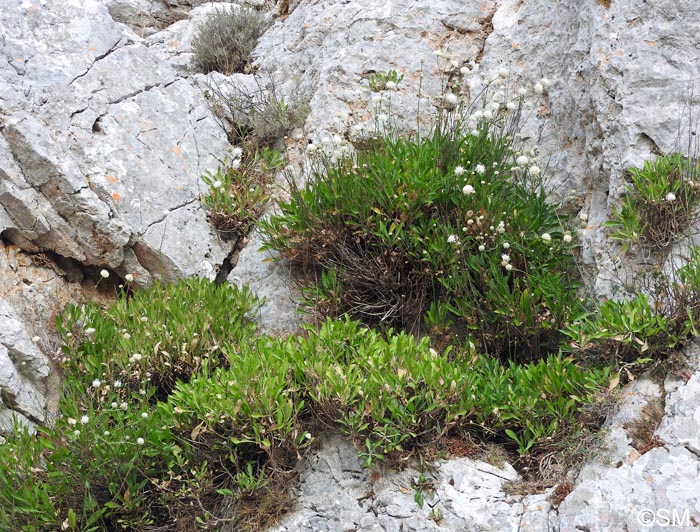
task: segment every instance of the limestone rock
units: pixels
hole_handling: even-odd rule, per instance
[[[152,53],[137,36],[112,20],[106,8],[93,0],[42,3],[29,0],[23,3],[12,2],[0,11],[0,30],[3,35],[0,112],[0,222],[0,234],[29,251],[50,251],[86,264],[107,267],[122,276],[132,273],[142,285],[154,277],[169,279],[201,273],[203,261],[219,267],[231,249],[212,230],[198,199],[205,188],[199,176],[215,167],[228,148],[226,137],[216,123],[200,90]]]
[[[415,532],[449,530],[492,531],[517,530],[548,530],[534,527],[536,523],[546,522],[550,507],[545,494],[525,497],[509,496],[504,493],[504,484],[520,477],[508,463],[500,467],[465,458],[454,459],[434,464],[433,469],[423,473],[422,487],[425,501],[422,507],[414,500],[422,472],[411,468],[398,472],[387,472],[373,479],[371,474],[358,468],[357,452],[348,440],[338,435],[332,435],[325,439],[320,450],[307,460],[302,470],[296,509],[272,530],[276,532],[325,530],[329,532],[344,532],[348,530],[398,532],[402,530]]]
[[[11,428],[11,419],[8,409],[19,415],[19,419],[25,422],[41,423],[45,421],[46,395],[46,384],[49,374],[49,365],[43,354],[32,340],[20,321],[16,318],[13,310],[6,301],[0,298],[0,369],[0,430]]]

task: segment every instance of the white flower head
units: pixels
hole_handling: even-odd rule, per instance
[[[463,195],[471,195],[475,193],[475,190],[473,186],[468,184],[462,188]]]
[[[141,416],[143,419],[147,419],[148,418],[148,414],[147,412],[143,412],[142,411]]]
[[[104,269],[100,271],[100,276],[105,279],[109,277],[109,272],[106,270]]]
[[[216,180],[212,185],[212,187],[216,189],[221,187],[223,184],[220,180]]]
[[[241,160],[239,159],[234,159],[234,160],[230,162],[230,168],[234,170],[240,168]]]
[[[141,446],[144,445],[145,441],[143,438],[139,437],[136,441],[137,445]]]
[[[544,89],[543,85],[539,82],[538,81],[533,87],[536,94],[542,94],[544,90]]]
[[[510,244],[508,242],[504,242],[502,245],[504,249],[508,249],[510,248]]]
[[[510,271],[514,268],[513,267],[510,263],[505,265],[505,269],[508,271]]]
[[[499,69],[498,73],[499,77],[503,78],[507,78],[509,73],[508,71],[509,70],[504,67],[503,67]]]
[[[457,176],[461,176],[463,173],[464,175],[465,170],[462,166],[456,166],[454,170],[454,175]]]
[[[453,244],[458,242],[458,238],[456,235],[452,234],[448,236],[447,241],[448,243]]]
[[[86,425],[89,421],[89,417],[86,415],[85,415],[81,417],[80,422],[82,425]]]
[[[386,89],[389,90],[395,90],[397,86],[395,82],[393,81],[387,81],[385,84]]]
[[[101,385],[101,381],[97,379],[94,379],[92,383],[92,387],[97,388]]]
[[[125,280],[130,283],[131,282],[133,282],[134,278],[135,277],[131,274],[127,274],[125,277]]]
[[[541,172],[540,168],[538,166],[534,165],[529,168],[529,173],[533,176],[539,176]]]
[[[508,263],[509,261],[510,263],[511,258],[509,254],[502,254],[501,256],[502,262]]]
[[[542,240],[543,240],[546,242],[550,242],[552,239],[550,234],[545,232],[541,236]]]
[[[569,243],[572,242],[572,235],[568,232],[563,235],[563,240],[565,243]]]
[[[240,159],[242,156],[243,151],[242,150],[240,147],[235,147],[237,148],[233,148],[231,152],[231,156],[235,159]]]
[[[68,425],[71,426],[75,426],[77,422],[74,418],[68,418],[67,421]]]
[[[446,103],[449,107],[454,107],[456,106],[458,102],[458,98],[455,94],[450,92],[450,93],[446,94],[444,98],[444,99]]]
[[[673,202],[677,199],[675,194],[672,192],[670,192],[666,194],[665,198],[667,202]]]
[[[516,164],[519,166],[523,167],[527,165],[528,164],[530,160],[528,156],[524,155],[521,155],[516,158]]]
[[[482,252],[485,251],[485,247],[482,243],[482,245],[479,245],[478,250]]]
[[[91,327],[87,328],[84,330],[85,334],[90,335],[94,333],[95,333],[96,329]]]
[[[480,175],[482,175],[485,173],[486,169],[484,165],[482,164],[477,164],[475,167],[475,172]]]

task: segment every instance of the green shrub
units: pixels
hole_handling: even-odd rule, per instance
[[[700,201],[700,165],[694,160],[677,153],[658,157],[654,162],[646,161],[642,168],[633,168],[628,171],[632,180],[619,207],[614,209],[611,219],[605,224],[612,229],[611,238],[622,242],[624,251],[631,245],[640,244],[656,248],[666,248],[688,229]]]
[[[593,401],[603,385],[609,380],[608,369],[594,370],[580,368],[570,359],[552,356],[535,364],[502,364],[495,358],[477,354],[472,347],[440,353],[431,348],[428,338],[418,340],[405,333],[382,335],[351,321],[327,320],[317,332],[308,328],[308,335],[272,345],[270,349],[293,353],[296,359],[297,382],[309,393],[308,404],[321,419],[337,423],[362,446],[366,465],[393,454],[410,452],[425,447],[451,432],[469,430],[485,435],[507,437],[516,442],[521,453],[527,452],[535,443],[558,433],[573,422],[580,408]]]
[[[572,253],[575,243],[562,218],[546,200],[539,169],[526,155],[515,156],[511,140],[516,132],[513,117],[506,115],[491,121],[480,119],[478,129],[466,133],[459,122],[447,128],[438,126],[430,138],[379,138],[365,144],[352,156],[335,162],[324,160],[306,188],[299,188],[290,180],[290,200],[279,205],[281,213],[262,224],[267,247],[276,250],[320,283],[310,282],[311,305],[326,315],[338,316],[346,312],[367,324],[417,329],[431,310],[430,322],[437,316],[453,324],[453,330],[466,331],[476,336],[479,346],[490,353],[514,359],[533,360],[557,350],[560,329],[579,308]],[[518,158],[524,166],[515,166]]]
[[[213,71],[228,75],[238,72],[243,72],[250,60],[250,56],[260,37],[268,27],[269,23],[264,14],[245,7],[239,7],[225,10],[218,10],[211,14],[199,27],[192,41],[192,49],[193,53],[192,68],[197,71],[206,74]]]
[[[202,203],[208,210],[208,219],[225,239],[239,239],[247,235],[263,212],[269,198],[267,184],[273,180],[273,171],[284,163],[277,151],[267,148],[251,153],[239,149],[234,152],[235,157],[223,161],[214,173],[205,174],[202,179],[209,188],[208,192],[201,198]]]
[[[247,316],[256,306],[247,291],[194,279],[141,291],[104,309],[94,305],[69,308],[59,322],[65,339],[64,392],[55,426],[40,429],[38,436],[17,428],[0,447],[0,530],[174,530],[215,529],[222,523],[222,508],[235,507],[238,527],[245,527],[245,506],[282,492],[319,426],[337,426],[359,442],[367,466],[385,458],[409,455],[451,433],[467,431],[511,441],[522,454],[579,421],[578,410],[592,403],[609,378],[607,370],[587,370],[558,355],[523,367],[478,354],[473,345],[437,353],[426,338],[419,340],[405,333],[378,333],[349,320],[328,320],[317,330],[310,326],[300,335],[277,339],[257,335]],[[270,522],[280,511],[272,507],[267,511],[248,512],[255,523]]]
[[[609,300],[597,305],[594,312],[582,315],[565,328],[564,333],[571,339],[566,351],[574,352],[585,358],[594,356],[607,358],[610,362],[620,364],[643,363],[664,358],[685,345],[693,337],[699,335],[698,325],[700,318],[700,249],[692,246],[688,262],[669,277],[656,270],[652,275],[648,293],[639,291],[631,297],[620,301]]]

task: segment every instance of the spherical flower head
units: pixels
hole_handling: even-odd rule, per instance
[[[449,107],[454,107],[456,106],[458,102],[458,98],[455,94],[450,92],[450,93],[446,94],[444,98],[444,99],[446,103]]]
[[[542,77],[539,83],[546,89],[547,88],[551,85],[551,81],[548,78],[544,77]]]
[[[125,280],[130,283],[133,282],[134,278],[135,277],[131,274],[127,274],[125,277]]]
[[[217,180],[213,182],[212,187],[212,188],[217,189],[221,187],[222,187],[223,183],[221,182],[223,181]]]
[[[510,101],[508,103],[507,101],[506,108],[510,111],[511,111],[515,110],[517,106],[514,102]]]
[[[386,89],[389,90],[395,90],[397,86],[395,82],[391,81],[387,81],[385,84]]]
[[[461,176],[463,173],[464,175],[465,170],[462,166],[456,166],[454,170],[454,175],[457,176]]]
[[[504,242],[502,245],[504,249],[508,249],[510,248],[510,244],[508,242]]]
[[[84,332],[88,335],[94,334],[96,330],[95,328],[89,327],[90,328],[86,328]]]
[[[109,277],[109,272],[106,270],[104,269],[100,271],[100,276],[105,279]]]
[[[667,202],[673,202],[677,199],[675,194],[672,192],[670,192],[666,194],[665,198]]]
[[[148,418],[148,414],[147,412],[143,412],[142,414],[141,412],[141,416],[143,419],[147,419]]]
[[[230,168],[234,170],[240,168],[241,160],[239,159],[234,159],[230,164]]]
[[[448,236],[447,241],[448,243],[453,244],[458,242],[458,238],[456,235],[452,234]]]
[[[478,250],[482,252],[485,251],[485,247],[482,243],[482,245],[479,245]]]
[[[231,152],[232,157],[235,159],[240,159],[242,156],[243,151],[242,150],[240,147],[235,147]]]
[[[92,383],[92,387],[97,388],[101,385],[101,381],[97,379],[94,379]]]
[[[543,240],[546,242],[550,242],[552,239],[550,234],[545,232],[541,236],[542,240]]]
[[[511,261],[509,260],[511,259],[509,254],[502,254],[501,256],[502,262],[503,262],[507,263]]]
[[[508,271],[511,271],[513,268],[513,266],[509,263],[505,265],[505,269]]]
[[[379,94],[374,94],[371,99],[372,103],[373,103],[377,104],[381,102],[382,98],[383,97]]]
[[[144,445],[145,441],[143,438],[139,437],[136,441],[137,445],[141,446]]]
[[[469,68],[465,66],[464,66],[460,68],[460,74],[463,76],[467,76],[470,72]]]
[[[468,184],[462,188],[463,195],[471,195],[475,193],[475,190],[473,186]]]
[[[81,417],[80,422],[82,425],[86,425],[89,421],[89,417],[86,415],[85,415]]]
[[[539,82],[538,81],[533,87],[536,94],[542,94],[544,90],[544,89],[543,85]]]
[[[504,67],[503,67],[499,69],[498,73],[499,77],[503,78],[507,78],[509,73],[508,71],[509,70]]]
[[[486,169],[484,165],[482,164],[477,164],[475,167],[475,172],[480,175],[482,175],[485,173]]]
[[[568,232],[563,235],[563,241],[566,243],[571,243],[572,241],[572,235]]]
[[[534,165],[530,167],[529,170],[530,175],[535,176],[539,176],[541,173],[541,171],[539,167],[535,165]]]
[[[126,411],[128,408],[128,404],[126,402],[122,402],[119,406],[119,407],[122,411]]]
[[[516,158],[516,164],[519,166],[523,167],[527,165],[528,164],[530,160],[528,156],[524,155],[521,155]]]
[[[67,424],[70,426],[75,426],[77,422],[74,418],[68,418],[67,420]]]

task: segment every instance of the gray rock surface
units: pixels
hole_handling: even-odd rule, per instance
[[[200,90],[149,51],[136,35],[113,21],[105,7],[91,0],[66,3],[6,2],[0,13],[0,30],[3,34],[0,112],[2,119],[0,142],[0,234],[29,251],[50,251],[86,264],[108,268],[123,276],[131,272],[142,285],[157,277],[168,279],[201,273],[207,264],[221,265],[230,250],[212,231],[197,197],[205,189],[199,178],[206,171],[212,169],[228,148],[227,140],[213,118]]]
[[[547,522],[550,505],[545,494],[522,497],[506,495],[503,485],[520,477],[508,463],[500,467],[466,458],[459,458],[434,464],[424,472],[411,468],[398,472],[384,472],[376,477],[361,469],[356,449],[345,438],[335,435],[324,440],[321,450],[308,460],[301,475],[297,508],[272,530],[276,532],[309,532],[322,530],[332,532],[404,531],[409,532],[452,530],[487,531],[524,530],[549,530],[538,525]],[[421,484],[425,502],[422,507],[414,500],[422,474],[424,480]]]
[[[12,416],[16,417],[21,422],[41,423],[45,421],[46,395],[46,386],[49,375],[49,364],[45,357],[16,316],[8,303],[0,298],[0,370],[0,431],[12,427]]]
[[[40,349],[51,353],[52,341],[39,333],[60,305],[85,296],[85,289],[66,285],[63,278],[84,276],[83,268],[108,268],[118,275],[136,274],[138,283],[199,273],[214,276],[231,251],[210,229],[197,197],[205,190],[198,176],[213,168],[229,147],[187,70],[194,26],[214,7],[199,0],[71,0],[0,0],[0,235],[15,246],[2,245],[0,256],[0,425],[15,417],[27,423],[45,420],[50,366]],[[343,134],[356,122],[372,123],[369,77],[393,68],[406,75],[397,91],[387,94],[400,127],[415,128],[417,104],[428,110],[440,87],[439,72],[446,60],[433,54],[440,49],[462,63],[479,63],[477,75],[489,79],[505,67],[514,83],[530,88],[543,76],[549,80],[524,131],[527,144],[539,147],[541,167],[547,166],[554,199],[584,216],[582,259],[592,268],[597,294],[609,295],[619,280],[617,250],[607,242],[603,222],[623,190],[624,169],[658,152],[686,148],[677,138],[688,122],[683,110],[698,103],[691,83],[700,77],[700,21],[695,0],[630,0],[562,2],[523,0],[433,1],[303,0],[288,17],[279,19],[263,38],[255,53],[257,66],[277,81],[279,94],[289,101],[297,93],[309,98],[311,110],[305,132],[286,143],[292,154],[308,140]],[[504,485],[518,475],[508,464],[499,467],[463,458],[440,463],[425,473],[437,496],[422,508],[414,502],[416,470],[382,474],[376,481],[360,468],[356,451],[342,438],[330,437],[302,470],[297,508],[278,526],[277,531],[522,530],[543,531],[690,530],[700,519],[699,417],[700,359],[696,345],[689,352],[689,373],[669,377],[662,386],[641,379],[626,389],[621,407],[607,425],[606,450],[574,476],[574,489],[555,510],[545,494],[507,496]],[[259,317],[264,328],[284,332],[296,327],[296,301],[287,272],[258,251],[258,234],[240,254],[228,281],[251,284],[267,301]],[[630,426],[654,400],[665,402],[665,414],[655,434],[659,446],[639,450],[630,435]],[[32,253],[46,252],[75,260],[51,268],[28,266],[20,249]],[[664,526],[665,516],[680,518],[675,529]]]

